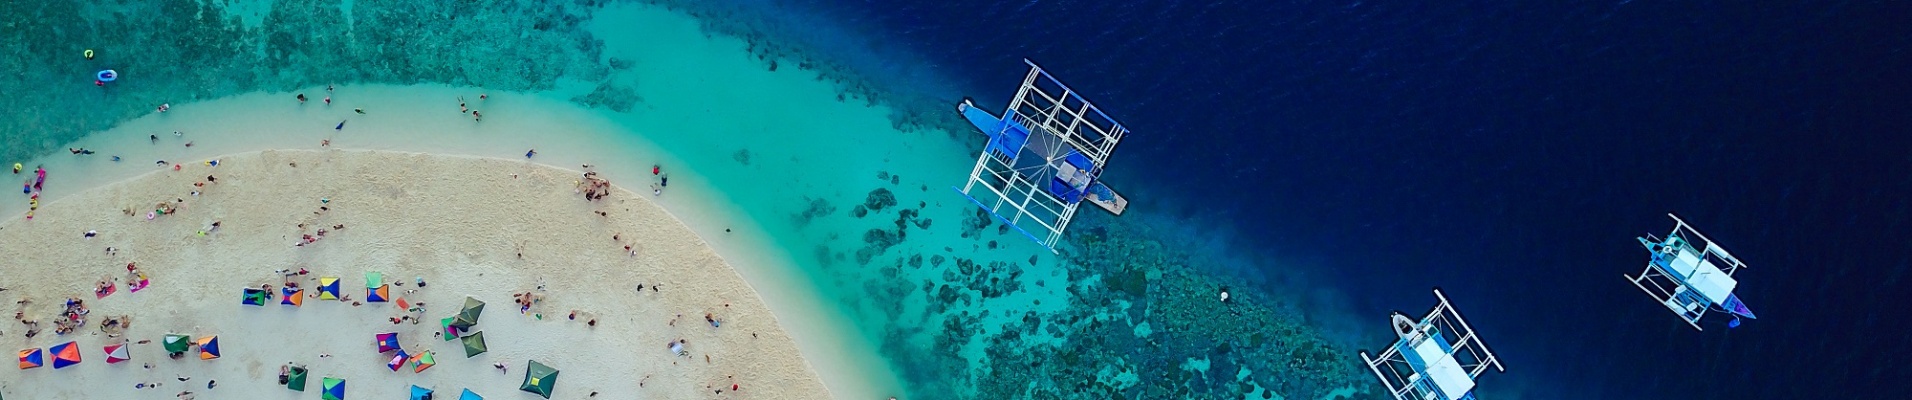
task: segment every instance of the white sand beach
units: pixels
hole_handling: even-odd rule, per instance
[[[32,220],[10,219],[0,226],[0,299],[33,301],[15,307],[44,330],[30,339],[18,320],[0,327],[0,347],[17,350],[77,341],[84,361],[66,368],[0,369],[7,399],[168,398],[188,389],[205,398],[315,398],[320,377],[344,378],[349,398],[403,398],[412,384],[437,389],[440,397],[454,397],[465,387],[487,397],[516,398],[528,359],[561,370],[553,398],[702,398],[809,399],[832,396],[753,287],[685,225],[650,200],[650,175],[603,177],[625,188],[595,202],[576,192],[582,173],[525,161],[370,150],[269,150],[220,156],[216,167],[197,160],[43,203]],[[311,270],[295,280],[308,289],[321,276],[339,277],[341,293],[363,302],[367,271],[382,272],[393,296],[426,303],[423,323],[389,321],[407,313],[394,304],[307,300],[302,307],[241,305],[242,288],[282,283],[276,269]],[[439,319],[455,314],[466,295],[489,304],[474,331],[484,331],[490,351],[468,359],[458,342],[435,338]],[[407,352],[435,351],[438,365],[421,373],[388,370],[372,336],[397,331]],[[167,359],[158,341],[166,333],[220,336],[222,359]],[[119,314],[132,317],[124,339],[154,341],[132,346],[130,363],[107,364],[100,347],[114,340],[101,332],[100,321]],[[81,298],[89,309],[86,327],[56,336],[53,322],[67,297]],[[278,367],[288,361],[310,366],[312,381],[305,394],[277,386]],[[136,293],[125,289],[128,262],[150,277],[151,286]],[[543,296],[528,316],[516,312],[514,292]],[[108,277],[121,280],[118,292],[95,300],[93,284]],[[148,212],[170,201],[178,210],[148,219]],[[671,354],[669,342],[685,339],[688,357]],[[301,247],[295,245],[322,227],[326,235]],[[160,382],[158,389],[134,389],[139,382]],[[708,312],[722,327],[705,322]]]

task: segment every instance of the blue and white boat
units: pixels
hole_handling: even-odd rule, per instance
[[[1439,302],[1426,315],[1417,320],[1397,311],[1390,318],[1398,339],[1377,356],[1372,357],[1364,350],[1359,353],[1366,364],[1387,389],[1390,396],[1397,400],[1472,400],[1477,378],[1490,368],[1504,373],[1504,367],[1476,333],[1466,322],[1438,288],[1433,291]]]
[[[1125,211],[1128,201],[1099,180],[1107,161],[1115,147],[1128,132],[1124,127],[1032,62],[1025,60],[1031,70],[1001,116],[979,108],[966,98],[956,109],[989,138],[967,182],[956,190],[998,219],[1052,251],[1082,202],[1086,201],[1117,215]]]
[[[1696,329],[1703,330],[1699,321],[1709,312],[1725,312],[1734,318],[1727,323],[1729,328],[1738,327],[1743,319],[1756,319],[1755,315],[1733,292],[1737,286],[1736,273],[1747,265],[1676,216],[1668,213],[1676,223],[1674,229],[1663,238],[1649,234],[1635,239],[1650,252],[1651,256],[1643,271],[1637,276],[1625,275],[1631,282]]]

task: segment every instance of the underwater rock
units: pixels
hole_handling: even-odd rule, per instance
[[[588,107],[602,107],[618,112],[628,112],[643,99],[630,87],[607,80],[603,82],[592,92],[586,95],[572,97],[571,102]]]
[[[900,184],[900,175],[891,175],[890,177],[890,181],[893,185],[898,184]]]
[[[853,208],[850,214],[854,217],[859,218],[865,217],[868,213],[868,208],[864,205],[860,204],[853,207]]]
[[[732,158],[741,164],[746,166],[750,165],[752,153],[747,149],[739,149],[738,151],[733,153]]]
[[[863,205],[871,211],[880,211],[886,208],[897,204],[894,194],[886,188],[878,188],[869,192]]]
[[[878,180],[890,180],[890,173],[886,171],[878,171],[876,176]]]
[[[631,68],[634,66],[634,62],[630,60],[617,57],[611,57],[606,61],[610,67],[615,70],[626,70]]]
[[[916,221],[915,225],[920,229],[928,230],[931,225],[932,220],[927,218],[923,218]]]
[[[1031,255],[1028,260],[1029,265],[1031,266],[1035,266],[1038,262],[1038,255]]]
[[[924,259],[921,254],[914,254],[909,258],[908,263],[911,267],[915,268],[919,268],[922,266]]]
[[[798,227],[802,227],[819,217],[826,217],[834,213],[836,207],[830,204],[827,200],[819,198],[809,198],[808,207],[801,213],[795,217],[795,222]]]

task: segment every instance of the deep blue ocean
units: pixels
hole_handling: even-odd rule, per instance
[[[900,80],[932,71],[987,105],[1007,101],[1002,86],[1021,77],[1023,57],[1041,63],[1132,128],[1108,175],[1142,208],[1188,220],[1191,231],[1226,237],[1236,251],[1261,253],[1275,262],[1208,267],[1259,282],[1287,273],[1316,276],[1347,294],[1356,313],[1372,314],[1374,349],[1385,345],[1386,311],[1426,312],[1429,287],[1442,286],[1505,362],[1509,372],[1484,377],[1482,394],[1507,384],[1538,398],[1840,399],[1897,397],[1912,371],[1889,362],[1912,354],[1907,342],[1912,180],[1912,53],[1912,8],[1902,2],[1584,2],[1548,6],[1498,2],[1127,1],[917,2],[784,1],[791,9],[828,15],[863,39],[838,45],[898,55],[909,63],[867,59],[866,69],[894,71]],[[1702,333],[1687,326],[1620,276],[1638,272],[1648,255],[1632,238],[1669,230],[1673,211],[1749,263],[1737,291],[1761,318],[1729,331],[1716,316]]]

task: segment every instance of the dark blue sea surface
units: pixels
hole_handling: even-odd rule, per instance
[[[1526,398],[1888,398],[1912,373],[1888,362],[1912,353],[1905,313],[1912,183],[1912,108],[1912,31],[1906,2],[1582,2],[1564,5],[1489,2],[1082,1],[930,2],[789,0],[776,3],[792,12],[829,14],[861,42],[838,45],[908,52],[911,66],[882,66],[889,71],[932,70],[982,104],[1002,104],[1028,57],[1057,74],[1136,132],[1120,148],[1108,179],[1127,193],[1142,216],[1186,221],[1190,234],[1225,236],[1228,248],[1256,261],[1201,267],[1258,282],[1279,282],[1282,275],[1309,275],[1342,291],[1373,349],[1387,344],[1386,311],[1424,312],[1433,301],[1426,289],[1440,285],[1504,360],[1509,372],[1483,378],[1482,398],[1515,391]],[[1642,268],[1647,254],[1632,237],[1669,230],[1675,212],[1747,262],[1738,291],[1761,318],[1731,331],[1715,316],[1696,332],[1621,278]]]

